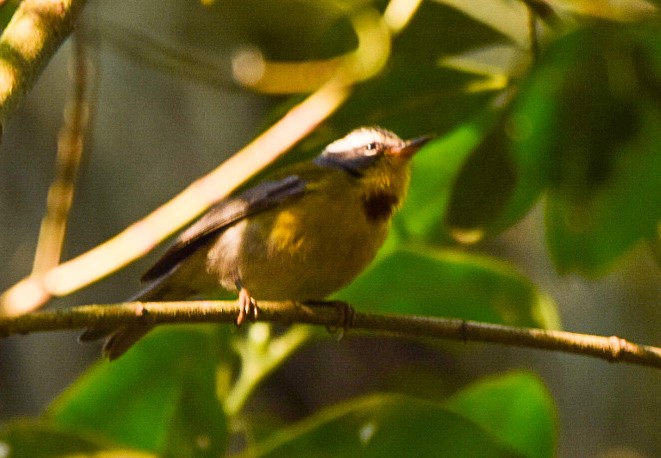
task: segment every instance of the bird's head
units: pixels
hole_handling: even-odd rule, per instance
[[[357,177],[372,173],[376,170],[406,167],[409,159],[425,144],[430,140],[430,136],[419,137],[411,140],[403,140],[391,131],[378,127],[361,127],[352,131],[344,137],[329,144],[316,160],[318,165],[340,168]]]
[[[352,131],[344,137],[329,144],[315,160],[318,165],[342,169],[368,186],[382,186],[389,187],[391,184],[398,188],[402,187],[406,188],[408,184],[409,166],[409,161],[414,154],[433,137],[429,136],[418,137],[411,140],[403,140],[391,131],[378,127],[361,127]]]
[[[344,137],[329,144],[315,160],[316,165],[341,169],[353,177],[353,182],[359,189],[367,211],[379,219],[391,216],[393,211],[401,204],[407,192],[410,172],[409,163],[412,156],[425,144],[430,140],[431,136],[418,137],[411,140],[403,140],[393,133],[380,127],[362,127],[354,130]]]

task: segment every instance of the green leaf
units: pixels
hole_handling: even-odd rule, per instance
[[[206,374],[197,374],[193,377],[187,377],[183,380],[181,394],[176,404],[177,410],[175,411],[167,430],[165,454],[172,457],[221,456],[226,446],[227,434],[227,422],[215,392],[214,369],[210,364],[204,367],[193,369],[206,371]]]
[[[133,450],[118,447],[89,437],[85,437],[39,421],[19,420],[0,426],[0,456],[8,458],[51,458],[69,456],[101,456],[109,458],[115,457],[136,458],[144,458],[155,457],[155,455]]]
[[[511,215],[515,217],[502,222],[502,214],[509,202],[516,185],[516,172],[509,151],[509,140],[505,133],[505,115],[500,118],[471,153],[463,164],[454,182],[445,217],[445,222],[455,239],[461,242],[475,242],[482,238],[496,221],[501,219],[500,226],[510,226],[522,215]]]
[[[591,275],[603,272],[640,240],[653,236],[661,216],[661,149],[661,134],[658,127],[661,123],[661,35],[656,28],[603,25],[567,36],[552,47],[524,91],[520,108],[513,118],[518,127],[517,167],[531,188],[546,185],[550,187],[547,209],[547,238],[554,262],[561,272],[576,270]]]
[[[483,257],[447,250],[414,250],[399,249],[381,259],[352,284],[336,296],[351,303],[361,310],[452,317],[480,321],[514,325],[553,328],[558,327],[558,319],[552,300],[537,290],[533,284],[506,263]]]
[[[561,271],[577,270],[591,275],[601,273],[639,241],[654,236],[656,226],[661,218],[661,155],[658,148],[661,143],[661,133],[658,127],[661,123],[661,114],[641,106],[638,113],[641,133],[635,144],[618,152],[621,157],[613,160],[613,175],[605,187],[593,187],[588,198],[574,194],[570,189],[551,189],[546,210],[547,238],[555,263]]]
[[[451,133],[434,141],[426,147],[423,153],[414,158],[412,168],[412,178],[410,188],[406,202],[395,221],[395,229],[409,237],[413,237],[418,240],[438,241],[447,231],[442,224],[454,182],[461,169],[462,165],[475,147],[479,144],[485,128],[483,122],[477,121],[464,123]]]
[[[56,399],[47,412],[47,417],[60,427],[83,432],[94,432],[118,443],[155,453],[173,456],[217,456],[225,451],[227,431],[225,415],[215,394],[215,373],[221,351],[228,348],[226,333],[228,327],[196,326],[161,327],[153,331],[122,357],[112,363],[102,362],[90,370]]]
[[[371,457],[403,456],[445,457],[449,456],[480,457],[518,456],[515,452],[473,422],[435,403],[398,395],[373,395],[328,408],[295,426],[282,430],[259,446],[246,452],[244,456],[268,456],[272,457],[287,456],[352,457],[356,456]]]
[[[445,404],[450,410],[472,421],[491,433],[501,441],[524,456],[531,458],[555,457],[557,434],[557,423],[554,402],[549,392],[537,376],[527,372],[514,372],[509,374],[480,381],[451,397]]]

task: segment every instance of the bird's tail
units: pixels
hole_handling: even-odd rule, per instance
[[[82,343],[92,342],[105,339],[103,347],[103,355],[107,357],[112,361],[124,354],[127,350],[151,330],[153,329],[153,325],[143,324],[132,324],[119,327],[92,327],[85,329],[83,333],[79,336],[78,341]],[[146,302],[160,300],[164,299],[162,289],[158,283],[149,286],[128,300],[128,302],[137,301]]]

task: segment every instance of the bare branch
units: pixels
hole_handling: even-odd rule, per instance
[[[661,368],[661,348],[636,344],[615,336],[602,336],[581,334],[563,331],[523,328],[455,319],[405,315],[389,315],[353,312],[347,317],[346,311],[351,307],[342,303],[327,303],[331,306],[309,305],[291,302],[264,302],[259,302],[259,321],[287,323],[299,323],[343,327],[348,330],[367,330],[385,333],[417,337],[421,336],[471,342],[485,342],[562,352],[590,356],[613,362],[623,362],[652,367]],[[138,322],[153,324],[177,323],[221,322],[234,323],[241,309],[235,301],[189,301],[180,302],[127,303],[108,305],[90,305],[61,310],[37,312],[12,318],[0,318],[0,336],[81,328],[91,326],[116,326]]]
[[[79,12],[85,4],[85,0],[23,0],[0,37],[0,122],[4,123],[7,117],[20,103],[54,53],[71,32]]]
[[[33,266],[33,274],[43,273],[59,264],[64,244],[68,221],[73,201],[84,148],[84,136],[89,120],[88,82],[90,70],[87,54],[79,36],[75,34],[72,36],[73,50],[71,58],[72,66],[72,84],[73,90],[65,107],[64,114],[64,121],[59,133],[54,180],[49,187],[45,213],[42,220]]]

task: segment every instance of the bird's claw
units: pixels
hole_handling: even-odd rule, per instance
[[[353,322],[355,311],[351,305],[345,302],[339,301],[308,301],[304,303],[311,306],[322,306],[334,308],[338,313],[338,324],[325,326],[329,333],[337,335],[338,340],[342,339],[347,330],[353,326]]]
[[[239,292],[238,304],[240,309],[239,314],[236,321],[237,326],[241,326],[242,323],[249,319],[253,321],[256,321],[258,317],[258,309],[257,304],[255,300],[245,288],[241,288]]]

